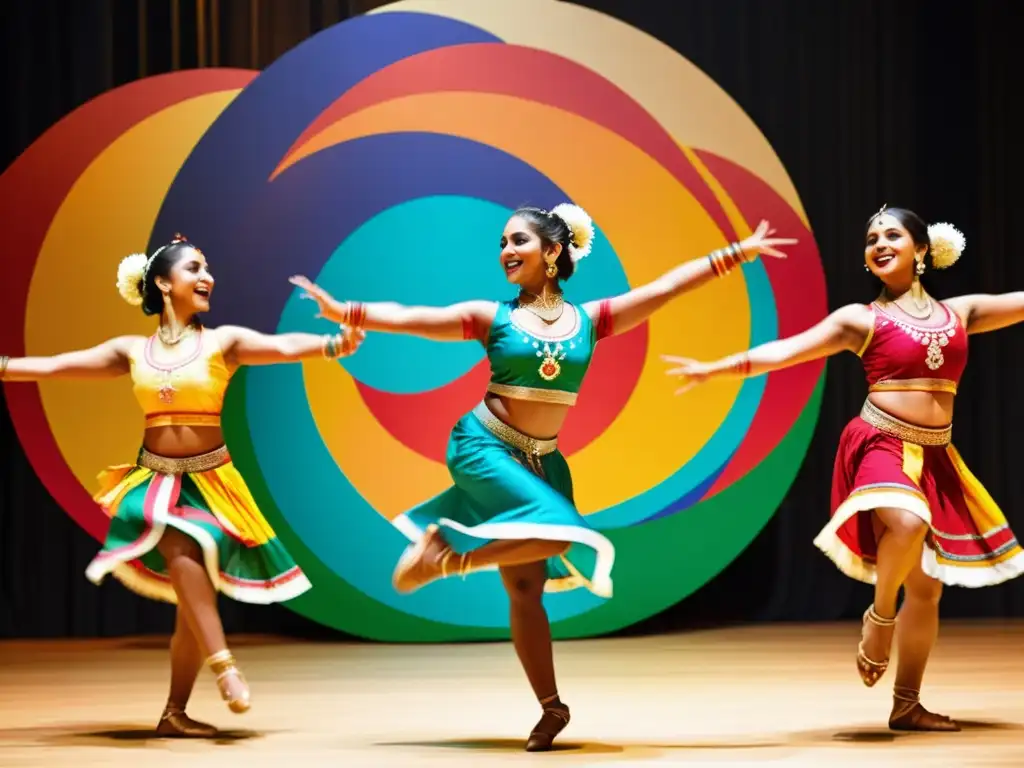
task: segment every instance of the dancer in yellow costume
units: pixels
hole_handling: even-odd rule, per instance
[[[238,366],[274,364],[321,356],[331,360],[355,352],[364,333],[343,328],[341,334],[326,336],[298,333],[266,335],[241,327],[203,328],[196,315],[209,310],[214,281],[203,253],[179,235],[148,258],[142,253],[124,258],[118,272],[118,288],[123,298],[161,320],[153,337],[119,336],[90,349],[46,357],[0,358],[0,379],[20,383],[59,378],[111,378],[129,374],[146,419],[143,442],[135,463],[108,468],[100,476],[100,489],[94,498],[112,520],[103,548],[85,571],[97,585],[109,573],[138,594],[178,605],[175,631],[171,641],[171,681],[169,697],[156,731],[163,736],[214,736],[217,728],[190,719],[184,711],[204,659],[215,675],[222,696],[233,712],[245,712],[250,706],[249,688],[228,648],[216,603],[216,591],[243,602],[265,604],[290,600],[311,588],[310,582],[275,536],[230,458],[221,429],[220,416],[227,385]]]

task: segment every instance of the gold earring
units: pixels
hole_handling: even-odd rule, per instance
[[[557,266],[555,262],[548,262],[546,269],[546,274],[549,278],[553,278],[557,276],[558,272]]]
[[[916,308],[922,311],[928,309],[929,305],[924,296],[924,290],[920,280],[920,276],[925,270],[923,259],[917,262],[915,269],[915,273],[911,288],[911,292],[912,300]]]

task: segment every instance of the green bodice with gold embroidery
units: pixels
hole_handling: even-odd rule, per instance
[[[491,366],[491,378],[487,391],[510,398],[571,405],[575,404],[580,387],[591,362],[597,339],[594,325],[584,310],[576,305],[566,302],[564,311],[573,313],[577,319],[573,328],[567,335],[556,338],[546,338],[530,333],[515,322],[513,311],[518,305],[517,299],[499,304],[486,344],[487,355]]]

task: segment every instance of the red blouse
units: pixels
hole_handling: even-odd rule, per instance
[[[874,317],[874,324],[860,352],[870,392],[881,391],[939,391],[955,393],[967,363],[968,351],[967,333],[956,314],[944,303],[939,304],[947,315],[946,323],[937,327],[927,327],[915,324],[906,318],[888,312],[875,302],[870,305]]]

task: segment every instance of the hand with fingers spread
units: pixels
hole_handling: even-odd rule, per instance
[[[798,242],[795,238],[782,238],[774,237],[775,231],[766,220],[761,220],[752,234],[741,242],[734,242],[709,254],[708,258],[713,276],[723,278],[744,263],[753,263],[761,254],[781,259],[788,257],[779,247],[794,245]]]
[[[798,240],[794,238],[781,238],[773,237],[776,230],[770,227],[766,220],[761,220],[753,233],[739,244],[747,260],[753,260],[759,254],[780,258],[786,258],[786,254],[776,248],[783,246],[797,245]]]
[[[345,304],[336,300],[326,291],[301,274],[289,278],[289,282],[305,291],[301,298],[313,300],[317,303],[319,311],[316,317],[343,324],[351,324]]]
[[[703,362],[688,358],[669,355],[661,355],[662,360],[676,366],[666,371],[666,375],[679,377],[682,386],[675,391],[674,395],[681,395],[707,380],[710,374],[708,364]]]
[[[750,362],[747,353],[740,353],[712,363],[704,362],[684,357],[668,355],[661,355],[662,360],[676,366],[666,371],[666,375],[679,377],[683,385],[675,391],[674,395],[681,395],[712,377],[731,375],[746,377],[750,372]]]

